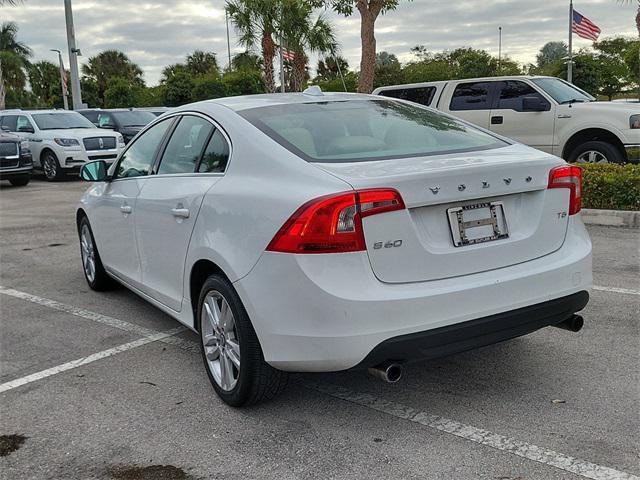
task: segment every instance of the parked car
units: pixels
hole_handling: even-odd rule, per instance
[[[98,129],[89,121],[77,112],[62,110],[6,110],[0,112],[0,127],[12,132],[27,141],[33,157],[35,167],[43,172],[47,180],[52,181],[60,179],[66,175],[79,172],[81,166],[89,161],[101,159],[109,163],[113,162],[124,146],[124,140],[121,134]]]
[[[578,331],[583,320],[574,314],[586,306],[592,281],[590,240],[580,217],[581,169],[543,152],[505,140],[452,117],[406,101],[359,94],[324,94],[316,88],[302,93],[223,98],[183,106],[151,123],[131,142],[111,169],[100,161],[85,165],[80,176],[95,183],[83,196],[76,212],[84,274],[91,289],[103,290],[115,279],[200,334],[204,363],[215,392],[229,405],[240,406],[271,398],[284,387],[287,372],[327,372],[366,366],[390,382],[399,379],[404,361],[446,355],[516,337],[552,325]]]
[[[32,156],[27,142],[19,138],[19,137],[4,130],[0,129],[0,180],[8,180],[13,186],[26,186],[29,182],[31,178],[33,169]]]
[[[568,82],[554,77],[532,76],[510,76],[421,83],[376,88],[374,94],[410,100],[454,115],[481,127],[539,149],[559,156],[571,162],[606,163],[640,162],[640,107],[636,104],[609,102],[596,102],[592,96]]]
[[[85,109],[78,112],[99,128],[109,129],[122,134],[126,145],[143,127],[157,117],[151,112],[128,109],[112,109],[108,110],[96,109]]]

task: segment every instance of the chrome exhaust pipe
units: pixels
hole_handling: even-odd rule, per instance
[[[559,328],[573,332],[577,332],[581,330],[584,324],[584,318],[580,315],[575,314],[570,317],[562,322],[553,326]]]
[[[393,362],[388,361],[383,363],[379,365],[368,369],[368,373],[375,377],[380,379],[387,383],[395,383],[399,381],[402,377],[403,373],[403,368],[401,364]]]

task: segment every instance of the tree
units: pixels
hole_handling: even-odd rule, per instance
[[[29,81],[33,94],[38,97],[39,101],[43,106],[54,107],[61,107],[63,104],[60,80],[60,71],[58,66],[48,61],[40,61],[29,65],[27,69]]]
[[[375,74],[374,81],[374,87],[404,83],[403,71],[400,63],[395,55],[383,51],[376,54]]]
[[[375,73],[376,51],[375,23],[379,15],[397,8],[400,0],[328,0],[326,3],[330,5],[339,13],[346,16],[352,15],[355,7],[361,15],[361,26],[360,30],[361,40],[361,58],[358,91],[362,93],[370,93],[373,89]]]
[[[186,57],[186,62],[185,67],[188,72],[194,75],[219,75],[219,69],[217,61],[216,54],[212,52],[205,52],[200,50],[196,50],[191,54]]]
[[[192,101],[199,101],[223,97],[227,95],[227,91],[224,83],[218,75],[211,75],[198,78],[195,82],[195,86],[192,92]]]
[[[564,42],[558,41],[553,41],[545,44],[540,50],[536,57],[536,64],[538,68],[543,69],[559,61],[561,61],[568,56],[568,47]]]
[[[117,50],[106,50],[93,57],[90,57],[87,64],[82,65],[82,72],[85,78],[94,81],[97,87],[98,100],[101,106],[105,106],[105,94],[110,82],[115,79],[123,79],[134,85],[144,86],[142,76],[143,72],[139,66],[131,61],[124,53]]]
[[[306,51],[315,52],[322,54],[333,54],[337,49],[337,42],[332,27],[328,21],[321,15],[314,20],[312,18],[314,7],[312,2],[301,0],[283,0],[281,21],[279,25],[284,37],[287,49],[296,52],[292,62],[292,73],[290,77],[291,89],[295,91],[301,91],[307,75],[307,69],[308,59]]]
[[[192,92],[195,86],[195,83],[191,75],[185,72],[178,72],[178,73],[169,78],[165,83],[166,88],[165,99],[166,106],[172,107],[179,106],[191,102],[192,98]]]
[[[265,93],[265,85],[263,77],[259,71],[231,71],[225,73],[222,78],[226,90],[225,94],[229,96],[242,95]]]
[[[335,79],[340,77],[340,72],[344,76],[349,72],[349,65],[346,59],[340,56],[329,56],[318,61],[317,67],[316,71],[317,75],[316,79],[322,81]]]
[[[275,92],[275,84],[273,63],[276,51],[276,44],[272,36],[276,33],[277,21],[281,4],[280,0],[226,0],[226,10],[236,30],[240,35],[240,44],[248,48],[253,48],[260,45],[261,50],[265,84],[268,92]]]
[[[5,100],[8,87],[21,90],[25,87],[26,76],[23,69],[29,64],[29,59],[32,54],[31,49],[25,44],[17,40],[17,36],[18,28],[16,23],[12,22],[3,22],[0,26],[0,109],[5,108]]]
[[[261,71],[263,66],[262,59],[257,55],[253,53],[248,50],[244,52],[238,53],[232,57],[231,65],[233,70],[250,71]]]

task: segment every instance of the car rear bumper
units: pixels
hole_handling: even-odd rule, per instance
[[[519,311],[528,307],[557,304],[548,302],[589,290],[592,282],[591,245],[587,232],[579,217],[571,217],[563,246],[554,253],[523,263],[485,272],[440,280],[402,284],[384,284],[374,276],[366,253],[295,255],[265,252],[249,274],[234,284],[252,321],[261,344],[266,361],[276,368],[291,371],[339,371],[362,365],[371,354],[377,362],[376,347],[403,336],[419,334],[423,337],[433,331],[433,342],[443,341],[442,349],[452,342],[438,335],[438,329],[449,327],[461,334],[460,344],[452,347],[452,351],[466,350],[465,341],[470,342],[471,348],[527,333],[543,326],[561,322],[574,312],[560,301],[558,310],[550,316],[542,315],[533,326]],[[476,328],[455,327],[471,321],[478,322],[505,313],[511,332],[491,336],[490,329],[486,338],[474,339]],[[492,329],[501,331],[499,319]],[[417,357],[425,357],[424,353],[418,348]],[[428,350],[435,347],[432,343],[427,345]]]
[[[527,334],[544,327],[556,325],[563,322],[585,307],[589,300],[589,292],[581,291],[574,294],[506,312],[422,332],[391,338],[376,346],[358,366],[369,367],[378,365],[388,360],[403,361],[414,359],[433,359],[493,344]]]

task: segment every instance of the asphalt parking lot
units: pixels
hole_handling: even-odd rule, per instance
[[[522,338],[443,359],[409,365],[404,381],[390,386],[361,372],[293,376],[286,393],[273,402],[238,411],[223,404],[212,391],[196,346],[197,336],[125,289],[99,294],[88,289],[81,268],[74,216],[76,202],[86,185],[74,180],[51,184],[36,179],[26,187],[0,186],[0,366],[0,479],[332,479],[488,479],[497,480],[562,479],[639,479],[640,468],[640,230],[589,227],[594,245],[595,290],[584,313],[586,327],[577,334],[551,327]]]

